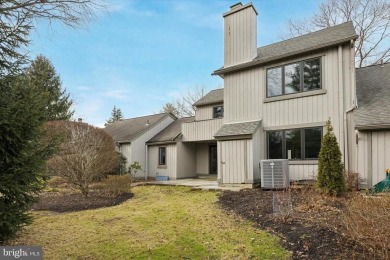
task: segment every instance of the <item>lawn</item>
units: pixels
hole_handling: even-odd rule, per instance
[[[45,211],[37,211],[33,213],[35,220],[33,224],[27,227],[13,243],[15,245],[43,245],[44,259],[251,259],[285,259],[289,257],[289,253],[280,246],[277,238],[253,227],[253,223],[242,219],[235,215],[229,214],[219,208],[217,201],[218,194],[214,192],[195,191],[182,187],[141,186],[132,188],[135,197],[119,205],[112,207],[68,213],[56,213]]]

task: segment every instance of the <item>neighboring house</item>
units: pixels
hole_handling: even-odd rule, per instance
[[[137,160],[141,165],[144,172],[146,168],[146,142],[164,129],[169,125],[176,120],[176,117],[169,113],[161,113],[163,114],[158,114],[134,118],[117,121],[107,126],[104,130],[113,138],[117,145],[117,151],[121,152],[127,159],[127,167]]]
[[[184,118],[178,119],[171,124],[147,142],[148,150],[147,158],[148,164],[147,172],[149,177],[162,176],[167,176],[171,179],[190,178],[196,177],[196,164],[194,159],[196,156],[196,146],[181,143],[182,137],[182,131],[181,127],[183,123],[194,121],[194,117]]]
[[[231,10],[224,14],[224,66],[212,74],[221,76],[224,80],[224,125],[216,132],[215,137],[218,141],[218,178],[221,184],[247,183],[252,184],[260,181],[260,160],[269,158],[274,159],[290,159],[290,180],[312,179],[316,177],[318,165],[318,155],[326,121],[330,118],[343,155],[346,168],[350,169],[355,138],[352,112],[356,105],[354,54],[354,42],[358,37],[351,22],[346,23],[266,46],[257,48],[257,11],[251,3],[244,5],[240,3],[231,7]]]
[[[356,169],[363,179],[362,187],[371,187],[385,178],[385,170],[390,168],[390,63],[356,69],[356,76],[358,107],[354,112],[356,134],[358,138],[356,144],[350,144],[356,147],[356,155],[357,159],[352,169]]]

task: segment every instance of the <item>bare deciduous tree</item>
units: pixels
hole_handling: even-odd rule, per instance
[[[118,164],[119,157],[115,150],[114,143],[111,137],[101,129],[81,122],[61,121],[54,121],[46,123],[47,129],[53,135],[59,135],[63,138],[60,150],[54,157],[49,160],[48,165],[49,171],[62,177],[80,189],[83,195],[87,196],[89,192],[89,185],[95,180],[112,171]]]
[[[359,37],[356,43],[356,66],[360,67],[377,63],[382,61],[386,62],[390,61],[390,4],[389,0],[326,0],[319,5],[319,11],[309,18],[301,20],[289,20],[288,25],[288,33],[283,36],[283,38],[295,37],[307,33],[332,26],[348,21],[352,21]]]
[[[193,116],[195,115],[195,108],[193,104],[200,99],[205,95],[205,91],[204,87],[201,87],[197,86],[192,90],[188,89],[185,93],[181,95],[181,97],[177,99],[174,103],[169,103],[165,104],[161,111],[162,112],[168,113],[172,113],[179,118]]]
[[[34,23],[40,19],[50,22],[57,21],[74,28],[79,28],[94,18],[95,11],[105,9],[106,6],[99,0],[9,0],[0,2],[0,73],[6,74],[18,69],[20,65],[26,62],[27,58],[23,48],[27,46],[29,42],[29,33],[34,27]]]

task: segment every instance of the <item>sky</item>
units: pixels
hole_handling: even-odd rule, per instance
[[[74,101],[75,119],[81,118],[85,122],[102,128],[109,117],[114,106],[120,108],[125,118],[129,118],[159,113],[166,102],[172,103],[187,91],[200,87],[207,91],[223,87],[223,80],[217,76],[211,76],[212,72],[223,65],[223,14],[239,1],[212,0],[107,0],[109,11],[97,13],[96,19],[88,24],[85,29],[71,29],[59,24],[49,25],[43,22],[38,22],[36,30],[31,34],[31,44],[28,51],[32,60],[40,53],[50,60],[61,78],[63,86]],[[311,15],[318,9],[318,0],[251,0],[258,12],[258,47],[280,41],[289,19],[300,19]]]

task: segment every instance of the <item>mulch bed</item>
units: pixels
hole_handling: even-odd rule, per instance
[[[114,206],[120,204],[129,199],[133,197],[133,193],[126,193],[119,195],[115,197],[104,197],[95,192],[90,192],[89,197],[84,197],[81,193],[77,192],[60,193],[56,192],[46,192],[41,194],[38,202],[31,209],[37,211],[41,210],[45,210],[57,212],[61,213],[66,212],[70,212]]]
[[[223,209],[230,213],[237,214],[256,223],[259,228],[275,234],[281,237],[281,242],[283,246],[292,252],[293,259],[369,259],[369,254],[365,251],[353,241],[343,236],[341,222],[341,211],[345,204],[345,198],[331,198],[324,200],[320,199],[312,205],[306,201],[308,194],[299,190],[292,190],[291,197],[293,212],[291,216],[283,218],[273,216],[273,191],[263,191],[259,189],[253,189],[251,190],[244,190],[237,192],[227,191],[222,193],[219,198],[219,203]]]

